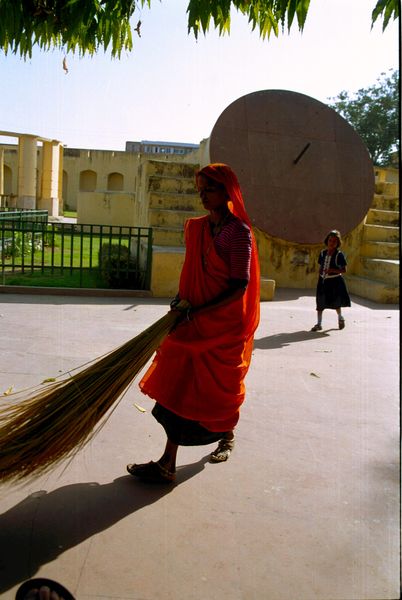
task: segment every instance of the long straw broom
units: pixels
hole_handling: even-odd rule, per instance
[[[33,475],[43,474],[65,458],[71,457],[100,430],[112,412],[107,415],[112,406],[116,407],[128,387],[156,350],[163,340],[183,317],[183,312],[170,311],[140,334],[104,356],[97,359],[88,367],[66,379],[47,384],[38,391],[28,390],[29,394],[19,402],[9,403],[0,409],[0,482],[21,481]],[[184,310],[189,306],[184,300],[177,305],[178,310]]]

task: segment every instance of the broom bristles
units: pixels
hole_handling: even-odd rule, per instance
[[[94,361],[91,365],[65,380],[49,383],[38,392],[34,393],[17,403],[10,404],[0,409],[0,482],[22,480],[32,475],[43,474],[62,460],[72,456],[99,431],[113,411],[110,410],[118,401],[164,339],[181,318],[180,313],[171,311],[138,335],[108,354]]]

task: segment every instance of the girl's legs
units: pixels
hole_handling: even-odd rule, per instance
[[[317,310],[317,321],[316,325],[312,328],[312,331],[318,331],[322,329],[322,317],[323,311],[321,310]]]
[[[343,316],[342,315],[341,308],[337,308],[336,310],[338,317],[338,321],[339,329],[343,329],[345,326],[345,320]]]

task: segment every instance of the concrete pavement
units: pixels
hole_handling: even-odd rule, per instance
[[[97,437],[69,463],[22,486],[0,485],[0,599],[12,600],[21,581],[40,576],[59,580],[80,600],[391,600],[399,597],[399,311],[396,305],[378,305],[352,296],[353,307],[345,309],[346,329],[338,331],[335,311],[325,311],[322,333],[309,332],[315,321],[313,290],[277,290],[274,302],[262,303],[261,321],[256,337],[252,364],[247,379],[247,397],[237,431],[237,445],[228,463],[210,464],[207,457],[214,446],[179,449],[177,484],[172,487],[147,486],[126,474],[125,463],[158,459],[164,444],[164,432],[151,416],[152,402],[133,384]],[[0,294],[0,393],[12,385],[17,389],[39,383],[46,377],[57,375],[101,355],[134,336],[165,313],[168,301],[143,298],[96,298]],[[147,409],[140,413],[135,403]]]

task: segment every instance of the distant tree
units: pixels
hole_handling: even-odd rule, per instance
[[[80,55],[88,54],[92,55],[100,49],[106,50],[110,48],[112,57],[120,57],[122,50],[131,51],[133,47],[132,28],[130,21],[139,5],[151,7],[151,0],[0,0],[0,51],[18,53],[24,58],[32,56],[32,48],[36,45],[45,50],[55,47],[73,52],[78,51]],[[196,39],[200,32],[207,33],[212,23],[221,35],[230,32],[230,12],[233,7],[247,17],[253,31],[257,27],[262,38],[269,38],[272,33],[277,36],[286,29],[289,31],[296,20],[300,31],[303,30],[311,0],[189,0],[187,11],[188,17],[188,31],[194,33]],[[399,17],[399,0],[378,0],[372,12],[372,25],[379,17],[383,17],[383,30],[390,21]],[[138,20],[133,30],[141,37],[141,21]]]
[[[388,75],[383,72],[375,84],[367,88],[363,88],[352,94],[345,91],[340,92],[338,96],[330,99],[329,105],[344,117],[356,130],[360,134],[368,149],[375,165],[386,165],[392,163],[391,154],[399,149],[399,77],[397,72],[391,70]]]

